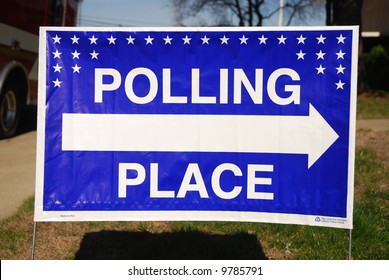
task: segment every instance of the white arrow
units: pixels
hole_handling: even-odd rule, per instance
[[[309,116],[268,116],[246,115],[203,115],[129,114],[63,114],[62,149],[66,151],[155,151],[188,152],[232,152],[257,153],[308,154],[308,169],[314,164],[337,139],[338,135],[311,104],[309,110]]]

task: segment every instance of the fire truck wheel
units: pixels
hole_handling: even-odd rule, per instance
[[[17,88],[11,85],[5,85],[0,95],[0,139],[8,138],[15,135],[19,120],[20,114],[20,106],[17,93]]]

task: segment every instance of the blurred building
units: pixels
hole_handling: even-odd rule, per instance
[[[378,44],[389,45],[389,0],[364,0],[362,7],[362,29],[361,27],[364,52],[368,51],[373,46]]]

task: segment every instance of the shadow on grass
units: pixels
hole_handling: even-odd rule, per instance
[[[109,231],[104,231],[89,233],[85,234],[81,242],[80,247],[75,256],[76,259],[87,260],[123,260],[127,259],[158,260],[188,259],[197,260],[226,260],[267,259],[262,249],[255,236],[244,233],[229,235],[206,234],[198,231],[185,231],[169,233],[161,233],[155,234],[147,232]]]

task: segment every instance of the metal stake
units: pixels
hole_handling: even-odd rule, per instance
[[[33,231],[32,246],[32,252],[31,259],[34,260],[35,256],[35,246],[36,234],[36,230],[37,222],[34,221]]]
[[[351,260],[352,258],[352,252],[351,254],[352,246],[352,229],[350,229],[349,232],[349,249],[348,260]]]

